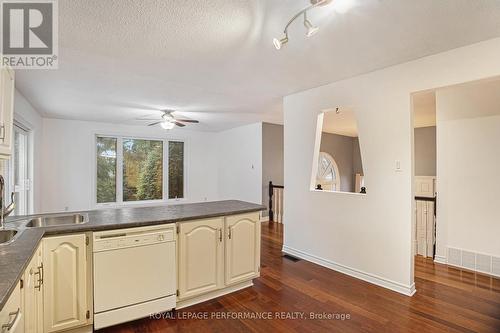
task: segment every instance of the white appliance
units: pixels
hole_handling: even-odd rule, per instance
[[[98,232],[93,233],[94,314],[94,328],[98,329],[141,318],[146,317],[153,313],[168,311],[176,307],[176,256],[175,225],[161,225],[163,226],[144,227]]]

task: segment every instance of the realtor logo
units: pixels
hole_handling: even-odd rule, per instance
[[[57,69],[57,53],[58,49],[57,44],[58,40],[57,3],[55,0],[21,1],[23,0],[6,0],[1,2],[1,15],[2,21],[1,30],[1,39],[2,66],[7,65],[15,69]]]

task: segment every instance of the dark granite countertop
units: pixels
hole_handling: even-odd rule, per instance
[[[42,238],[49,235],[64,234],[92,231],[110,230],[124,228],[173,223],[191,220],[232,215],[265,210],[265,206],[246,202],[233,200],[223,201],[141,207],[130,207],[79,212],[88,214],[89,222],[82,224],[34,228],[26,228],[25,226],[32,216],[20,216],[7,219],[5,227],[9,229],[18,229],[18,235],[12,243],[0,245],[0,311],[1,311],[32,257]],[[57,214],[41,214],[36,216],[48,216]],[[71,214],[74,212],[66,212],[63,214]]]

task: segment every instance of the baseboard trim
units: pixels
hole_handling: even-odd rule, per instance
[[[284,245],[282,251],[287,254],[306,260],[319,265],[339,272],[362,280],[397,292],[407,296],[412,296],[416,293],[415,282],[411,285],[404,285],[400,283],[365,272],[316,256]]]
[[[90,333],[94,332],[94,330],[93,325],[86,325],[88,326],[78,327],[80,328],[70,329],[63,332],[65,333]]]
[[[218,290],[205,294],[188,299],[184,300],[178,300],[175,308],[180,309],[184,308],[200,303],[222,296],[253,286],[253,281],[249,280],[241,283]]]
[[[442,256],[435,255],[434,260],[434,262],[441,264],[447,264],[447,260],[446,257]]]
[[[444,262],[445,265],[458,269],[469,272],[483,275],[488,276],[490,276],[494,278],[500,278],[500,275],[497,275],[491,272],[483,271],[477,269],[473,269],[460,265],[452,263]]]

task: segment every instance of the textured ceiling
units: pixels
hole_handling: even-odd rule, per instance
[[[154,114],[157,108],[171,108],[186,111],[186,115],[200,120],[202,124],[190,125],[192,129],[218,130],[260,120],[275,122],[281,119],[281,101],[283,96],[330,82],[494,37],[500,36],[500,0],[336,0],[352,1],[354,6],[344,15],[335,10],[335,3],[311,11],[308,18],[322,28],[315,36],[307,39],[300,19],[290,29],[290,42],[280,51],[273,49],[272,38],[279,35],[289,18],[307,4],[307,0],[147,0],[59,0],[59,23],[60,45],[59,70],[45,71],[17,71],[17,86],[39,111],[51,117],[125,123],[137,123],[134,118]]]

